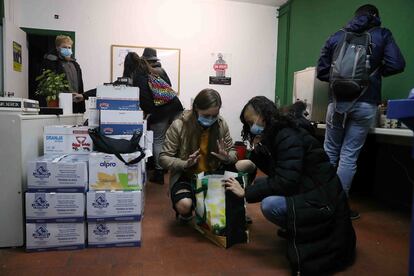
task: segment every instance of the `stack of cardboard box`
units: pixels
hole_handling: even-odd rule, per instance
[[[145,161],[132,165],[126,165],[114,155],[100,152],[92,152],[89,156],[89,190],[87,197],[88,243],[89,247],[104,247],[141,246],[141,223],[143,204],[144,185],[146,180]],[[146,138],[147,134],[143,111],[139,107],[139,91],[137,87],[115,86],[98,86],[96,104],[100,114],[100,130],[102,134],[115,138],[131,139],[133,132],[139,131],[143,133],[140,143],[141,147],[146,148]],[[123,159],[127,161],[140,157],[140,152],[122,154]]]
[[[26,247],[27,251],[66,250],[85,248],[85,191],[87,187],[88,177],[87,169],[88,163],[88,155],[82,155],[66,154],[64,155],[47,155],[28,162],[27,169],[27,178],[28,190],[25,196],[26,210]]]
[[[85,247],[85,238],[87,235],[89,247],[106,247],[141,246],[141,225],[144,207],[144,190],[146,179],[145,161],[152,155],[152,146],[153,136],[151,131],[147,131],[143,113],[139,106],[139,91],[138,87],[114,86],[102,86],[97,88],[97,97],[89,100],[89,106],[93,119],[89,115],[90,126],[46,126],[44,130],[44,156],[27,162],[26,225],[26,251],[35,251],[77,249]],[[134,165],[126,165],[114,155],[93,151],[93,144],[88,132],[89,128],[96,127],[98,122],[101,133],[114,138],[130,139],[135,131],[142,131],[140,146],[145,150],[146,158]],[[138,157],[141,152],[122,154],[124,160],[129,161]],[[88,226],[85,225],[85,210],[86,209]]]

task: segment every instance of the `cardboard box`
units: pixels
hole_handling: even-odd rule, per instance
[[[102,134],[109,135],[131,135],[137,131],[144,131],[144,116],[143,111],[129,111],[107,110],[101,110],[100,117],[100,130]]]
[[[57,126],[44,126],[44,154],[89,154],[93,148],[93,144],[91,139],[88,133],[88,126],[80,126],[61,125]]]
[[[141,190],[143,185],[142,172],[142,161],[137,164],[127,166],[114,155],[97,152],[92,152],[89,157],[89,190]],[[140,156],[140,151],[135,153],[127,154],[122,154],[122,157],[127,161],[132,160]]]
[[[85,248],[85,223],[80,223],[26,223],[26,251],[30,252],[37,251],[64,250],[72,250]]]
[[[124,247],[141,246],[141,222],[88,222],[88,247],[96,247],[100,248],[107,247]]]
[[[141,219],[142,211],[142,191],[91,191],[87,193],[87,221],[90,222],[119,221],[138,221]]]
[[[27,187],[29,192],[83,192],[86,190],[88,181],[88,164],[89,156],[84,155],[67,154],[69,155],[49,155],[40,157],[27,163]]]
[[[131,100],[121,99],[120,99],[119,99],[97,98],[97,108],[102,111],[104,110],[108,110],[129,111],[135,111],[140,110],[139,101],[138,99]]]
[[[26,193],[25,197],[26,207],[26,222],[31,223],[49,223],[54,222],[58,223],[67,222],[83,222],[85,218],[85,197],[83,193]]]
[[[97,87],[97,98],[118,99],[135,100],[139,99],[139,88],[135,87],[119,85],[113,86],[115,85],[101,85]]]
[[[97,87],[97,108],[100,110],[140,110],[139,101],[139,88],[137,87],[117,86],[107,85]]]

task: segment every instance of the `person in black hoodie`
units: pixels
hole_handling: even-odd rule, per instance
[[[65,73],[66,78],[69,83],[69,90],[73,95],[73,113],[85,113],[85,104],[83,95],[84,89],[83,85],[82,72],[80,66],[72,56],[72,47],[73,43],[72,39],[68,36],[62,35],[56,36],[55,45],[57,47],[50,52],[45,55],[42,65],[42,70],[46,70],[48,69],[58,74]],[[43,99],[40,99],[41,103],[43,103]]]
[[[242,135],[244,140],[250,140],[254,145],[254,149],[250,157],[255,166],[268,176],[256,178],[252,184],[243,189],[237,181],[231,178],[225,181],[225,188],[240,197],[245,197],[248,203],[261,202],[261,208],[264,215],[271,222],[282,227],[281,235],[287,238],[287,256],[291,264],[292,272],[298,275],[324,275],[343,268],[353,262],[355,251],[356,237],[349,215],[349,208],[346,195],[337,176],[335,171],[321,145],[309,132],[299,127],[294,118],[289,115],[281,115],[273,102],[263,96],[258,96],[251,99],[244,107],[241,113],[240,118],[243,125]],[[241,168],[236,164],[237,169]]]
[[[183,111],[183,107],[178,97],[174,97],[171,101],[164,105],[158,106],[155,105],[153,95],[148,83],[148,74],[158,74],[145,60],[139,57],[137,53],[131,52],[125,56],[123,77],[128,77],[132,78],[133,86],[139,87],[140,106],[144,113],[148,121],[148,126],[154,133],[153,156],[154,156],[155,170],[153,175],[150,180],[150,181],[161,184],[164,184],[164,171],[159,162],[159,157],[165,138],[166,132],[172,121]]]
[[[146,60],[153,70],[156,73],[166,82],[171,86],[172,86],[171,80],[165,70],[163,69],[159,59],[158,58],[156,49],[150,48],[145,48],[142,55],[142,59]]]
[[[370,69],[369,83],[365,91],[357,99],[334,95],[330,90],[330,102],[327,109],[326,121],[327,125],[324,146],[332,164],[337,168],[337,172],[346,193],[348,194],[357,168],[357,160],[370,128],[374,126],[378,105],[381,101],[381,79],[401,72],[405,69],[405,60],[389,29],[381,27],[381,21],[378,9],[374,6],[368,4],[360,7],[355,11],[355,15],[346,26],[329,37],[322,49],[317,68],[317,77],[322,81],[329,82],[331,69],[334,62],[334,53],[347,32],[361,34],[368,32],[371,40],[369,61],[368,65]],[[359,219],[359,213],[351,210],[351,219]],[[351,89],[347,89],[348,94]]]

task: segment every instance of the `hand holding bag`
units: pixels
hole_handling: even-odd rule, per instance
[[[248,232],[246,228],[245,213],[245,205],[244,198],[240,198],[229,191],[225,191],[223,184],[223,180],[234,177],[243,185],[246,180],[246,175],[225,171],[227,172],[216,172],[213,174],[202,173],[197,175],[193,185],[196,199],[195,206],[195,211],[196,217],[194,227],[205,236],[213,242],[222,247],[227,248],[237,243],[244,243],[248,241]]]
[[[88,130],[90,136],[94,144],[94,149],[97,151],[106,153],[113,154],[126,165],[132,165],[138,163],[145,157],[145,153],[139,144],[139,142],[142,136],[142,132],[140,131],[135,132],[130,140],[122,139],[115,139],[104,135],[100,133],[99,128],[96,128]],[[140,155],[136,158],[128,162],[125,161],[121,154],[129,153],[133,153],[136,152],[140,152]]]

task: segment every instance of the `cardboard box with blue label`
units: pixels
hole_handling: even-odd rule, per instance
[[[142,161],[136,164],[127,166],[121,161],[115,155],[97,152],[92,152],[89,157],[89,190],[141,190],[143,185],[142,172]],[[125,161],[130,161],[140,156],[140,151],[135,153],[125,154],[121,154]]]
[[[100,130],[102,134],[109,135],[131,135],[137,131],[144,132],[144,116],[143,111],[129,111],[107,110],[101,110],[100,115]]]
[[[25,196],[26,210],[26,222],[30,223],[71,222],[83,222],[85,218],[85,195],[82,193],[31,193],[27,192]]]
[[[33,251],[67,250],[81,249],[85,247],[85,223],[26,223],[26,251],[32,252]]]
[[[97,108],[100,110],[116,110],[133,111],[140,110],[139,101],[139,87],[115,86],[109,85],[97,86]]]
[[[27,163],[27,187],[29,192],[83,192],[86,190],[88,181],[88,163],[89,157],[85,155],[67,154],[69,155],[46,155],[38,158]]]
[[[88,133],[88,126],[83,126],[57,125],[59,126],[44,126],[44,154],[89,154],[93,148],[93,144],[91,139]]]
[[[88,247],[124,247],[141,246],[141,222],[135,221],[137,222],[88,222]]]
[[[87,219],[89,222],[93,221],[97,222],[110,221],[140,221],[142,214],[142,191],[91,191],[87,193]]]

